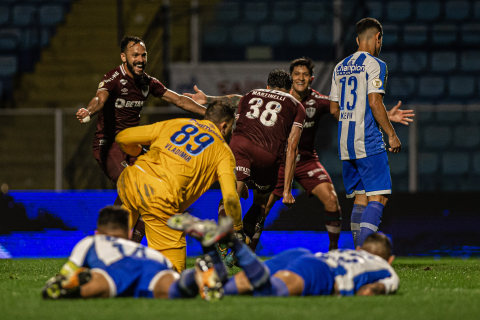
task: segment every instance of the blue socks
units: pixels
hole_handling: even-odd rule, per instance
[[[171,284],[169,290],[169,299],[186,298],[191,298],[195,297],[198,293],[199,289],[195,281],[195,269],[187,269],[180,274],[180,279]]]
[[[214,265],[215,270],[217,273],[223,285],[224,284],[228,281],[228,269],[222,261],[219,253],[214,244],[213,246],[206,247],[202,247],[204,254],[209,255],[211,258]]]
[[[242,242],[235,238],[233,241],[233,249],[238,260],[239,264],[245,273],[250,282],[255,289],[262,286],[266,282],[270,276],[269,269],[257,257],[246,244]]]
[[[375,201],[369,202],[362,215],[360,226],[360,234],[357,241],[357,246],[362,246],[363,243],[367,236],[373,233],[377,232],[379,226],[381,222],[381,218],[383,214],[384,205],[382,203]]]
[[[354,204],[351,217],[351,230],[353,238],[355,248],[357,247],[360,234],[360,224],[362,219],[362,215],[366,207],[362,205],[356,204]]]

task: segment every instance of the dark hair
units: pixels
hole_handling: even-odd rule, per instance
[[[379,33],[380,31],[380,37],[384,36],[383,35],[383,30],[382,26],[379,21],[373,18],[365,18],[361,20],[356,24],[356,28],[357,36],[360,37],[366,31],[371,28],[376,28]]]
[[[313,74],[314,68],[315,67],[314,63],[312,59],[307,57],[301,57],[303,58],[296,59],[291,62],[290,67],[290,74],[292,74],[294,70],[295,67],[300,66],[305,66],[309,71],[310,76],[314,75]]]
[[[370,253],[375,254],[387,260],[391,256],[392,252],[392,244],[389,238],[385,235],[381,233],[373,233],[366,237],[363,243],[362,248]]]
[[[209,120],[215,123],[215,124],[219,124],[223,122],[227,122],[235,118],[235,114],[236,110],[232,103],[225,101],[217,100],[210,104],[209,104],[205,113],[205,119]]]
[[[286,89],[290,90],[292,86],[293,82],[290,74],[285,71],[281,69],[274,69],[269,73],[267,83],[269,87],[273,88],[277,88]]]
[[[125,210],[118,206],[107,206],[100,210],[99,215],[97,222],[97,227],[101,226],[114,229],[124,229],[128,231],[129,217],[129,213]]]
[[[125,53],[125,49],[130,42],[133,42],[133,46],[134,45],[141,42],[144,43],[145,43],[141,38],[137,37],[129,36],[127,36],[122,39],[120,45],[122,54],[123,53]]]

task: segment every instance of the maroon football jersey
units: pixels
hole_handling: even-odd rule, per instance
[[[330,114],[330,102],[329,97],[321,94],[313,89],[309,89],[311,93],[301,102],[305,109],[306,115],[304,127],[298,147],[301,155],[301,160],[305,160],[318,157],[314,148],[314,140],[321,117],[325,114]]]
[[[99,85],[98,90],[104,90],[109,92],[109,97],[102,109],[99,113],[97,121],[96,139],[106,139],[113,142],[117,133],[127,128],[138,126],[140,119],[140,113],[144,102],[150,93],[156,97],[162,97],[167,90],[165,86],[155,78],[144,74],[141,79],[134,79],[127,74],[123,65],[112,70],[105,75]]]
[[[253,143],[271,153],[281,157],[284,154],[286,145],[292,126],[296,126],[302,129],[305,118],[305,108],[294,97],[287,93],[275,90],[261,89],[256,89],[243,96],[239,104],[236,125],[233,135],[241,135],[247,138]]]

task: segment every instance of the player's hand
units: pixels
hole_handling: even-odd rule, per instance
[[[246,200],[248,199],[249,195],[248,188],[246,183],[244,183],[242,191],[240,197]]]
[[[284,204],[290,209],[293,205],[295,203],[295,199],[291,193],[292,192],[284,192],[283,197],[283,201],[282,199],[283,204]]]
[[[197,93],[195,94],[187,93],[183,93],[183,95],[189,97],[199,104],[203,105],[207,103],[207,98],[203,91],[201,90],[200,90],[195,84],[194,89]]]
[[[78,110],[76,114],[77,119],[81,122],[79,123],[87,123],[89,120],[90,122],[90,114],[91,114],[87,109],[83,108],[82,108]]]
[[[389,144],[390,148],[388,150],[393,153],[399,153],[401,150],[401,143],[399,139],[396,134],[394,136],[390,137],[389,138]]]
[[[398,108],[402,105],[402,102],[400,101],[399,100],[398,104],[389,111],[388,116],[389,120],[393,122],[401,123],[405,125],[409,125],[409,122],[413,122],[413,119],[410,118],[415,116],[415,115],[412,110],[402,110]]]

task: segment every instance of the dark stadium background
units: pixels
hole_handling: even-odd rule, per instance
[[[433,1],[390,0],[386,1],[324,0],[259,1],[225,0],[190,1],[106,0],[94,2],[87,0],[0,0],[0,256],[9,257],[59,256],[52,252],[68,252],[81,237],[92,232],[98,209],[111,202],[114,187],[99,169],[92,156],[91,145],[96,119],[85,125],[80,125],[73,114],[92,98],[103,74],[120,64],[118,41],[125,35],[141,36],[146,42],[149,57],[146,71],[177,92],[192,92],[194,83],[211,95],[233,93],[244,94],[254,88],[265,86],[267,72],[275,67],[288,68],[290,60],[307,55],[316,61],[314,88],[328,95],[332,69],[337,62],[356,50],[354,26],[359,19],[369,16],[379,19],[384,28],[384,45],[379,58],[387,62],[389,74],[385,102],[389,109],[401,99],[404,109],[415,109],[415,122],[411,126],[394,125],[402,143],[402,153],[390,157],[394,193],[389,200],[380,229],[392,237],[396,255],[479,256],[480,249],[480,90],[480,2],[471,0]],[[322,204],[316,199],[306,197],[301,191],[293,210],[285,211],[279,206],[267,222],[272,241],[263,245],[268,255],[271,247],[307,246],[321,250],[326,249]],[[332,117],[325,116],[317,134],[316,147],[320,160],[332,177],[341,202],[343,217],[343,246],[350,246],[349,221],[352,203],[345,198],[341,174],[341,163],[336,154],[336,125]],[[150,97],[142,112],[142,124],[180,117],[191,116]],[[208,210],[192,209],[196,214],[213,218],[216,211],[215,199],[207,204]]]

